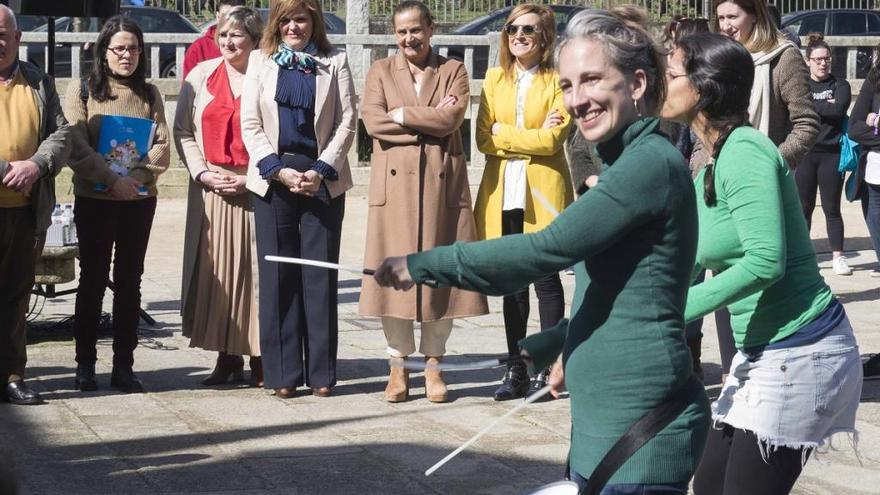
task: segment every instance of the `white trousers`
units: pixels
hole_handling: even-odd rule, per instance
[[[393,357],[406,357],[416,352],[414,332],[414,321],[410,320],[391,317],[382,317],[381,321],[387,342],[387,353]],[[421,334],[419,350],[424,356],[435,357],[443,356],[446,350],[445,346],[452,330],[453,319],[420,323]]]

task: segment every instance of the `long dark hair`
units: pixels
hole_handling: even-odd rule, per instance
[[[109,82],[111,72],[106,59],[111,38],[118,32],[126,32],[134,34],[138,41],[141,53],[138,59],[138,63],[132,75],[126,78],[133,92],[146,101],[152,103],[153,96],[146,81],[145,47],[142,30],[130,17],[118,15],[107,20],[101,29],[94,47],[94,58],[92,68],[88,77],[88,86],[91,97],[100,102],[116,99],[111,93]]]
[[[712,151],[712,161],[707,165],[704,177],[704,198],[707,205],[711,207],[718,203],[714,183],[714,166],[727,139],[736,128],[749,125],[748,109],[754,76],[754,66],[751,56],[743,45],[722,35],[711,33],[701,33],[682,37],[678,42],[677,48],[682,51],[685,71],[690,82],[700,95],[694,110],[703,113],[711,128],[720,133]]]

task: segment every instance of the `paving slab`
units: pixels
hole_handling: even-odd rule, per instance
[[[216,354],[192,348],[180,332],[179,298],[185,200],[164,199],[159,202],[142,285],[143,306],[156,321],[154,326],[142,324],[135,369],[150,393],[128,396],[109,389],[112,352],[107,336],[99,340],[97,372],[101,390],[90,394],[73,391],[74,353],[70,331],[62,322],[73,313],[74,295],[35,303],[28,375],[32,386],[43,393],[48,403],[33,408],[0,404],[0,466],[13,470],[24,494],[232,494],[238,495],[379,493],[384,494],[520,494],[561,478],[570,433],[569,403],[566,399],[527,406],[429,478],[424,471],[486,425],[519,404],[491,399],[502,373],[501,369],[447,373],[451,401],[435,405],[424,398],[424,377],[413,373],[411,401],[392,405],[382,399],[388,371],[384,339],[378,319],[357,315],[360,279],[346,275],[340,281],[339,384],[330,398],[316,398],[304,392],[286,401],[239,383],[208,388],[199,383],[212,369]],[[880,381],[866,382],[858,415],[859,457],[847,443],[817,454],[807,464],[793,492],[797,495],[877,494],[880,483]],[[824,223],[817,207],[812,233],[823,275],[846,307],[864,354],[880,352],[880,280],[868,275],[877,262],[857,204],[843,204],[852,277],[839,277],[832,274]],[[457,322],[448,345],[448,362],[465,362],[503,353],[506,348],[500,298],[490,298],[491,314]],[[348,195],[341,263],[359,265],[363,256],[367,203],[363,196]],[[717,396],[721,374],[714,323],[709,317],[704,324],[703,356],[708,392]],[[567,301],[573,293],[574,277],[562,275]],[[538,327],[536,299],[532,296],[531,332]],[[109,310],[113,294],[106,293],[104,309]]]

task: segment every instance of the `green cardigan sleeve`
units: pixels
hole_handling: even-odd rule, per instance
[[[589,258],[613,245],[628,233],[651,220],[665,209],[669,188],[671,166],[660,159],[651,145],[643,145],[640,150],[623,155],[600,176],[599,183],[561,213],[559,217],[546,228],[536,233],[505,236],[500,238],[470,243],[459,243],[408,256],[407,261],[410,274],[415,282],[436,281],[436,286],[453,286],[490,295],[503,295],[510,294],[539,279]]]
[[[569,319],[562,319],[553,327],[542,331],[520,340],[518,343],[520,348],[527,351],[532,360],[531,368],[529,371],[533,374],[537,371],[551,366],[562,352],[567,335]]]
[[[752,141],[743,135],[731,137],[715,171],[716,190],[719,200],[719,209],[722,199],[726,202],[736,233],[742,247],[742,256],[733,265],[706,281],[693,287],[689,291],[684,319],[691,321],[746,297],[770,286],[783,277],[786,263],[786,242],[779,157],[777,151]]]

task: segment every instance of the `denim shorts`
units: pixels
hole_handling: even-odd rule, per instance
[[[863,377],[859,350],[848,318],[844,315],[843,320],[817,341],[808,344],[749,353],[739,350],[733,359],[730,370],[719,397],[712,405],[713,421],[753,432],[766,447],[814,448],[825,444],[833,434],[846,433],[851,435],[855,441],[855,418],[860,399]]]

